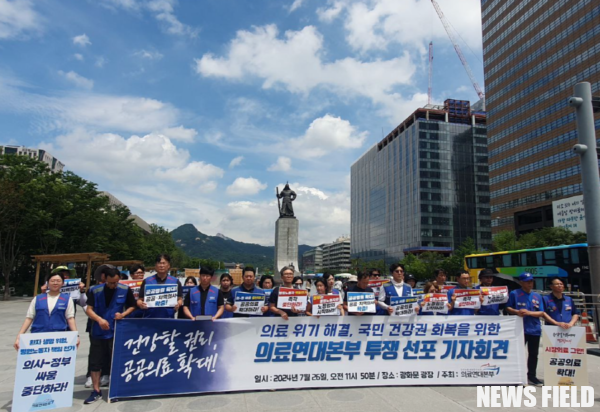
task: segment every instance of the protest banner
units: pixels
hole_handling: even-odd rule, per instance
[[[375,296],[373,292],[347,292],[347,304],[349,313],[375,313],[376,311]]]
[[[175,307],[177,304],[177,299],[178,285],[167,284],[161,285],[146,285],[145,286],[144,300],[148,307],[148,308],[161,307]]]
[[[143,280],[121,280],[119,283],[127,285],[132,291],[133,295],[136,300],[138,299],[141,286]]]
[[[31,411],[71,407],[73,399],[73,390],[76,356],[77,332],[54,332],[50,333],[37,333],[21,334],[20,338],[12,406],[12,411]]]
[[[390,306],[393,306],[394,312],[390,315],[395,316],[407,316],[416,315],[415,309],[419,306],[419,298],[415,297],[390,297]]]
[[[446,293],[434,293],[432,294],[426,294],[423,299],[421,303],[421,310],[425,312],[431,312],[443,314],[447,313],[448,309],[447,305],[448,301]]]
[[[78,300],[80,297],[80,287],[81,279],[64,279],[64,282],[62,287],[61,288],[61,293],[69,293],[71,298],[71,299]]]
[[[544,325],[542,328],[542,339],[545,385],[550,386],[575,386],[580,387],[589,385],[587,364],[586,347],[586,332],[585,327],[573,327],[566,329],[556,326]]]
[[[312,315],[319,316],[323,316],[340,315],[340,311],[339,311],[338,307],[341,303],[341,295],[313,295],[312,298]]]
[[[414,287],[413,289],[413,296],[417,296],[424,295],[424,289],[420,288],[415,289]]]
[[[456,298],[454,304],[454,308],[463,309],[479,309],[481,306],[481,302],[480,298],[481,294],[478,289],[455,289],[454,294]]]
[[[508,302],[509,292],[507,286],[500,286],[498,287],[481,287],[481,293],[484,298],[482,306],[486,306],[496,304],[504,304]]]
[[[165,319],[127,319],[117,322],[108,399],[163,395],[298,388],[305,388],[422,385],[519,385],[527,382],[522,319],[518,317],[462,316],[424,316],[407,323],[402,318],[377,316],[355,317],[294,317],[286,321],[278,317],[236,318],[211,322],[193,322]]]
[[[234,304],[236,307],[235,313],[247,315],[259,315],[262,313],[261,310],[265,305],[265,299],[264,295],[260,294],[243,292],[237,292],[235,296],[235,300]]]
[[[291,310],[293,306],[299,311],[305,311],[308,299],[308,291],[304,289],[300,289],[286,288],[280,287],[278,297],[277,304],[277,308],[282,309]]]
[[[369,279],[368,287],[372,289],[375,294],[375,298],[377,299],[382,288],[386,286],[387,286],[390,281],[389,279],[371,279],[370,281]]]

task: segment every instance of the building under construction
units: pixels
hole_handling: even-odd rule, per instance
[[[384,259],[388,263],[401,259],[405,254],[432,251],[448,254],[468,238],[472,238],[479,248],[491,248],[491,238],[487,152],[486,113],[473,111],[468,101],[447,99],[443,106],[431,105],[418,109],[353,164],[351,168],[351,257],[372,260]]]

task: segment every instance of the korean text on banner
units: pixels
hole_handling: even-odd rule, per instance
[[[504,304],[508,302],[508,295],[509,295],[507,286],[501,286],[497,287],[481,287],[481,293],[484,298],[482,305],[485,306],[496,304]]]
[[[480,292],[478,289],[455,289],[454,294],[456,297],[454,304],[454,308],[467,309],[478,309],[481,307]]]
[[[293,306],[299,311],[305,311],[306,309],[308,297],[308,291],[304,289],[300,289],[286,288],[280,287],[279,292],[277,303],[277,308],[282,309],[291,310]]]
[[[314,295],[312,298],[312,315],[317,316],[325,316],[340,315],[340,311],[339,311],[338,307],[341,303],[341,295]]]
[[[393,310],[392,316],[407,316],[416,315],[415,309],[419,306],[417,297],[390,297],[390,306],[392,306]]]
[[[444,314],[448,312],[448,308],[447,305],[448,301],[446,293],[435,293],[433,294],[426,294],[423,299],[421,303],[421,310],[425,312],[431,312]]]
[[[542,339],[545,385],[552,386],[575,386],[580,387],[589,385],[587,365],[586,346],[586,332],[585,327],[573,327],[566,329],[556,326],[545,325],[542,329]]]
[[[376,313],[375,301],[375,297],[374,293],[370,292],[347,292],[347,304],[349,313]]]
[[[424,289],[420,288],[416,289],[413,289],[413,295],[415,296],[424,295]]]
[[[61,293],[69,293],[71,298],[71,299],[78,300],[80,297],[80,287],[81,279],[65,279],[62,287],[61,288]]]
[[[126,285],[131,289],[135,299],[137,300],[138,299],[141,286],[143,280],[120,280],[122,281],[118,282]]]
[[[265,300],[264,295],[244,292],[237,292],[235,296],[235,300],[234,304],[236,307],[235,313],[247,315],[261,315],[261,311],[265,304]]]
[[[178,285],[166,284],[164,285],[145,285],[144,301],[149,308],[160,307],[176,307],[178,298],[177,300]]]
[[[286,321],[277,317],[235,318],[210,322],[194,322],[166,319],[127,319],[117,322],[115,335],[109,399],[192,393],[265,390],[272,389],[374,386],[487,385],[517,385],[527,383],[522,318],[476,316],[423,316],[410,323],[398,317],[384,316],[355,317],[351,316],[291,317]]]
[[[71,407],[73,399],[73,389],[76,355],[77,332],[53,332],[47,333],[24,334],[20,335],[20,348],[18,354],[12,407],[12,411],[30,411]]]

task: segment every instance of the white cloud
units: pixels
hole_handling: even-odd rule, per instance
[[[328,114],[313,121],[303,136],[291,140],[288,144],[293,148],[292,153],[299,157],[308,158],[321,157],[329,153],[333,153],[339,150],[360,148],[364,143],[368,135],[368,132],[357,132],[355,127],[351,125],[349,121]]]
[[[229,169],[233,169],[234,167],[239,166],[244,158],[244,156],[238,156],[231,160],[231,161],[229,164]]]
[[[77,87],[85,89],[92,89],[94,85],[94,81],[86,78],[80,75],[73,71],[66,72],[58,71],[58,74],[62,76]]]
[[[272,164],[267,170],[270,171],[281,171],[286,172],[290,170],[291,168],[291,164],[292,162],[290,158],[283,156],[279,156],[276,163]]]
[[[197,134],[197,131],[193,129],[188,129],[181,126],[177,126],[179,127],[174,127],[162,129],[159,133],[167,136],[171,139],[189,143],[193,142]]]
[[[73,44],[78,45],[84,47],[92,44],[89,38],[86,34],[83,34],[73,37]]]
[[[424,49],[425,45],[432,41],[441,40],[447,44],[448,37],[438,16],[431,2],[419,0],[363,0],[352,2],[340,0],[329,0],[327,8],[322,8],[316,11],[321,21],[330,22],[339,17],[345,12],[344,26],[347,32],[346,39],[349,45],[355,49],[364,52],[388,49],[390,45],[395,43]],[[459,30],[459,34],[471,48],[481,50],[481,9],[479,0],[463,0],[459,2],[448,0],[439,0],[440,7],[450,24],[454,23]]]
[[[394,91],[396,87],[410,84],[416,69],[407,51],[400,56],[389,60],[360,61],[353,58],[346,58],[328,62],[322,61],[323,38],[313,26],[308,26],[299,31],[287,31],[282,39],[278,38],[278,29],[273,25],[259,27],[255,27],[253,31],[239,31],[231,44],[226,57],[217,57],[211,54],[206,54],[196,60],[196,71],[204,77],[218,77],[230,80],[243,80],[247,78],[257,77],[263,79],[263,88],[267,89],[280,86],[294,93],[307,93],[318,87],[325,88],[345,97],[364,96],[382,108],[383,114],[397,119],[410,113],[397,113],[397,108],[406,98]]]
[[[304,0],[294,0],[294,1],[290,7],[289,10],[290,13],[294,12],[296,10],[301,7],[304,2]]]
[[[181,183],[190,183],[199,185],[208,183],[211,179],[223,177],[224,173],[222,169],[213,165],[202,162],[192,162],[188,164],[183,168],[172,168],[164,170],[157,170],[156,173],[157,177],[165,179],[165,180],[174,181]],[[213,182],[214,185],[213,190],[217,185]]]
[[[32,1],[26,0],[16,0],[12,1],[6,0],[0,0],[0,39],[10,39],[18,37],[27,32],[36,31],[40,29],[41,25],[41,21],[40,17],[33,9]]]
[[[226,192],[229,196],[241,197],[254,195],[265,189],[266,189],[267,185],[252,177],[247,178],[239,177],[232,184],[227,187]]]
[[[84,56],[82,54],[76,53],[72,56],[77,60],[82,61],[84,60]]]
[[[95,66],[101,68],[106,64],[107,60],[107,59],[101,56],[96,59]]]
[[[133,53],[134,56],[150,60],[159,60],[163,58],[163,54],[157,51],[150,51],[143,49]]]

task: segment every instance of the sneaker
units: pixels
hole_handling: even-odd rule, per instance
[[[91,376],[89,377],[87,377],[87,379],[84,385],[85,388],[91,388],[93,385]]]
[[[543,381],[540,380],[535,377],[528,379],[528,381],[529,385],[534,386],[542,386],[544,385]]]
[[[109,385],[110,379],[108,375],[105,375],[101,377],[100,386],[105,387]]]
[[[95,391],[92,391],[90,395],[84,402],[84,404],[89,404],[93,403],[102,398],[102,396],[101,392],[98,392],[94,390]]]

